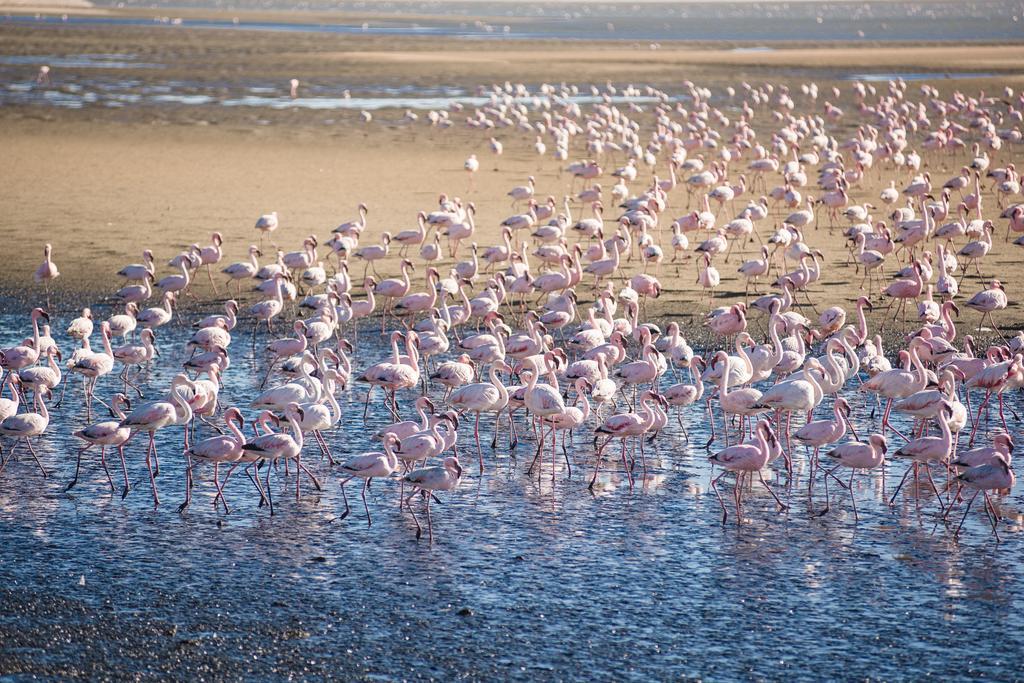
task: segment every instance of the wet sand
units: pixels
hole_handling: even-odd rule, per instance
[[[707,492],[706,420],[699,410],[683,416],[693,438],[684,442],[674,420],[648,452],[653,473],[646,491],[628,494],[622,478],[609,469],[594,499],[578,473],[537,481],[522,475],[534,447],[526,439],[515,454],[487,451],[489,469],[436,508],[437,543],[415,542],[410,519],[397,511],[393,482],[376,482],[369,498],[375,525],[367,529],[354,487],[348,489],[355,511],[343,522],[336,474],[321,495],[306,490],[300,503],[284,495],[275,518],[258,509],[242,475],[231,483],[232,515],[213,512],[209,467],[199,472],[193,507],[182,517],[172,511],[182,496],[178,429],[158,435],[167,471],[160,478],[166,504],[152,512],[138,438],[128,449],[135,491],[123,502],[110,493],[95,459],[87,460],[77,489],[63,492],[74,468],[72,436],[63,423],[40,447],[51,476],[40,482],[29,458],[11,464],[0,481],[0,534],[11,551],[0,554],[0,675],[58,677],[183,676],[213,679],[311,677],[361,679],[648,680],[682,676],[721,679],[838,678],[1007,677],[1021,645],[1020,495],[1006,501],[1008,543],[997,549],[979,512],[957,543],[908,497],[891,513],[884,482],[867,474],[859,487],[861,523],[839,504],[829,516],[775,515],[766,493],[752,492],[750,522],[722,529],[716,500]],[[323,239],[364,200],[371,207],[364,243],[415,225],[416,211],[433,208],[441,191],[476,201],[480,244],[497,243],[499,221],[513,212],[503,193],[533,174],[541,196],[566,194],[570,181],[552,160],[535,157],[531,135],[500,129],[507,150],[498,160],[486,150],[487,134],[458,125],[446,130],[398,123],[403,111],[376,111],[373,125],[359,124],[356,111],[169,106],[69,109],[33,105],[0,107],[0,182],[5,198],[0,227],[10,244],[0,276],[0,344],[23,336],[25,303],[41,298],[30,279],[48,240],[60,269],[58,306],[66,323],[70,306],[104,297],[121,284],[112,273],[152,247],[160,265],[185,246],[224,232],[227,263],[244,258],[257,214],[276,209],[282,218],[275,240],[290,250],[311,232]],[[0,25],[7,55],[128,53],[164,67],[117,74],[146,86],[183,78],[229,89],[240,81],[281,86],[292,76],[337,89],[360,84],[449,83],[470,90],[492,80],[654,83],[668,88],[687,78],[720,89],[746,79],[829,85],[843,72],[941,70],[955,53],[959,70],[1002,72],[1017,48],[781,49],[773,53],[738,53],[680,45],[656,51],[608,44],[572,51],[559,44],[523,43],[498,52],[455,41],[442,49],[420,40],[107,28],[35,31]],[[807,240],[825,253],[829,269],[813,295],[819,305],[851,302],[859,293],[840,238],[824,222]],[[659,271],[668,290],[653,311],[678,316],[696,310],[693,260]],[[262,374],[242,342],[223,394],[225,404],[244,404]],[[147,378],[147,390],[166,387],[190,332],[185,321],[160,331],[168,355]],[[982,270],[1011,282],[1022,282],[1021,250],[1002,242],[1002,221]],[[391,418],[374,402],[368,427],[330,435],[338,457],[370,449],[365,435]],[[996,91],[1020,75],[933,83],[943,90]],[[938,185],[964,162],[964,154],[925,158]],[[669,219],[685,211],[685,191],[674,191],[659,240],[667,247]],[[739,300],[732,256],[717,304]],[[358,365],[386,356],[387,348],[368,333]],[[471,192],[461,163],[473,151],[483,162]],[[342,393],[345,415],[358,415],[363,394],[360,387]],[[853,198],[875,202],[881,185],[873,173]],[[1013,286],[1003,325],[1024,319]],[[0,68],[7,79],[31,80],[34,66]],[[582,435],[573,454],[585,469],[591,450]],[[185,301],[184,320],[217,307]],[[61,419],[86,423],[70,400]],[[866,402],[855,404],[857,421],[871,423]],[[987,643],[983,654],[963,654],[974,641]],[[205,299],[212,294],[202,274],[196,292]],[[981,285],[972,275],[961,290],[968,295]],[[774,124],[761,119],[755,123],[763,138]],[[907,662],[908,632],[919,656]],[[1006,149],[992,164],[1003,165],[1016,150]],[[978,318],[965,310],[965,327]]]
[[[32,105],[0,108],[0,142],[8,162],[0,170],[0,182],[12,199],[0,217],[0,228],[18,244],[0,273],[2,290],[16,295],[28,287],[44,241],[53,242],[55,259],[63,274],[57,286],[82,298],[114,291],[113,273],[124,263],[138,261],[143,248],[154,248],[161,263],[192,243],[205,243],[215,229],[226,235],[226,263],[242,259],[257,236],[251,225],[260,213],[278,210],[282,225],[274,238],[289,250],[310,233],[325,241],[334,225],[352,217],[359,201],[371,208],[364,244],[375,242],[382,232],[414,228],[416,211],[432,209],[442,191],[476,202],[479,244],[498,243],[500,221],[512,212],[504,192],[535,174],[539,197],[564,197],[571,180],[551,158],[539,159],[532,150],[533,135],[506,128],[494,133],[505,142],[506,153],[498,159],[486,149],[488,133],[465,128],[465,114],[451,114],[456,126],[442,131],[425,124],[401,125],[401,111],[379,111],[370,125],[360,122],[356,111],[172,105],[70,110]],[[771,52],[737,52],[685,44],[652,51],[599,42],[580,50],[545,42],[503,43],[500,51],[485,49],[471,41],[438,42],[423,39],[133,27],[30,27],[3,25],[0,38],[8,55],[128,54],[160,68],[124,71],[141,88],[182,78],[229,88],[237,82],[279,85],[298,75],[304,88],[332,86],[446,84],[471,92],[492,81],[655,84],[676,91],[684,78],[717,90],[727,112],[741,101],[729,102],[720,91],[745,79],[787,83],[795,88],[813,78],[824,90],[834,84],[844,90],[837,103],[852,110],[849,81],[835,81],[836,73],[936,71],[935,85],[943,91],[996,91],[1021,79],[1018,65],[1024,46],[910,46],[906,47],[782,46]],[[815,298],[824,305],[850,303],[861,292],[841,239],[823,223],[806,240],[824,253],[829,272]],[[695,264],[691,259],[680,266],[663,263],[659,273],[667,291],[657,308],[672,314],[675,302],[696,302]],[[1001,241],[1005,225],[998,220],[996,244],[982,271],[1013,283],[1022,273],[1019,249]],[[925,167],[938,185],[958,170],[967,157],[925,154]],[[667,251],[671,218],[685,213],[686,194],[681,188],[672,193],[659,240]],[[735,276],[736,254],[730,263],[717,263],[723,277],[721,304],[744,288]],[[874,172],[852,193],[853,201],[878,203],[879,174]],[[951,62],[961,71],[1007,74],[988,78],[949,80],[940,75]],[[483,162],[471,192],[461,163],[473,151]],[[1003,325],[1023,320],[1012,287]],[[6,66],[6,77],[32,78],[33,66]],[[766,137],[774,126],[765,113],[754,125]],[[759,225],[764,238],[782,216],[777,214]],[[992,161],[1002,166],[1014,151],[1008,144]],[[969,276],[961,290],[969,295],[981,285]],[[624,161],[612,156],[604,162],[607,172]],[[81,78],[100,70],[66,69]],[[631,187],[638,193],[649,179],[641,176]],[[571,157],[585,158],[585,150],[575,147]],[[985,207],[993,213],[996,201],[990,196]],[[381,270],[395,270],[393,258]],[[56,88],[64,73],[53,73]],[[601,178],[607,192],[613,180]]]

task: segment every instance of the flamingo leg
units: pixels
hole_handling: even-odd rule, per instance
[[[338,519],[341,520],[345,519],[350,513],[350,506],[348,502],[347,495],[345,491],[345,485],[354,477],[350,476],[342,481],[340,484],[341,491],[343,496],[343,500],[345,504],[345,511],[340,515]]]
[[[411,500],[416,496],[419,491],[415,489],[412,494],[407,498],[405,500],[406,507],[408,508],[417,528],[416,535],[417,540],[421,538],[422,532],[421,526],[411,504]]]
[[[630,490],[632,493],[633,487],[633,479],[631,471],[626,458],[626,441],[624,437],[620,440],[622,441],[621,457],[624,469],[624,473],[626,474]]]
[[[889,502],[890,507],[892,507],[897,496],[912,470],[912,468],[908,468],[901,479],[901,480]]]
[[[271,516],[275,513],[274,512],[272,497],[272,492],[270,484],[270,478],[273,468],[268,462],[267,473],[265,479],[265,489]]]
[[[924,469],[925,469],[926,475],[932,488],[938,502],[941,511],[945,512],[945,506],[938,488],[933,479],[931,474],[931,470],[930,466],[926,465]]]
[[[182,513],[190,506],[191,500],[191,492],[193,485],[193,463],[191,459],[191,456],[186,453],[186,467],[185,471],[186,487],[186,495],[185,500],[178,508],[178,512]]]
[[[91,448],[93,444],[90,444],[79,450],[77,454],[75,474],[71,482],[65,487],[65,492],[70,491],[77,483],[79,476],[81,461],[83,453]]]
[[[367,518],[368,527],[373,525],[372,524],[371,518],[366,498],[366,492],[369,486],[369,477],[364,482],[361,493],[362,500],[364,504],[364,508],[366,512]]]
[[[788,509],[788,505],[784,504],[778,497],[772,489],[768,484],[764,478],[762,472],[758,469],[758,474],[760,482],[765,488],[772,496],[775,500],[779,507],[779,510],[782,511]]]
[[[479,472],[482,474],[484,469],[483,464],[482,452],[479,433],[480,412],[476,413],[474,432],[474,436],[478,451]]]
[[[229,512],[224,495],[224,489],[231,475],[237,467],[237,463],[233,463],[228,469],[227,473],[222,481],[219,480],[217,474],[217,467],[215,464],[215,486],[218,488],[213,503],[215,507],[219,498],[223,502],[225,513]]]
[[[727,509],[717,485],[718,481],[727,474],[727,471],[723,471],[719,476],[711,480],[711,487],[715,493],[721,506],[723,514],[722,522],[724,525],[727,520]]]
[[[130,486],[124,454],[124,444],[117,447],[124,480],[124,488],[122,492],[122,500],[125,498],[130,490]]]
[[[975,500],[980,492],[981,491],[977,491],[969,500],[966,507],[965,511],[958,526],[954,533],[955,538],[960,532],[972,505]]]
[[[426,498],[425,508],[426,510],[426,515],[428,523],[428,538],[431,545],[433,540],[432,531],[432,521],[430,511],[430,504],[431,496],[427,495]]]
[[[159,500],[154,471],[152,465],[156,454],[155,437],[153,432],[149,432],[149,444],[147,449],[146,462],[152,489],[154,501],[154,507],[159,506]]]
[[[105,445],[101,445],[101,449],[100,458],[101,465],[105,473],[111,491],[113,491],[115,487],[114,487],[110,473],[106,462],[105,455]],[[76,466],[76,480],[77,478],[77,464]]]

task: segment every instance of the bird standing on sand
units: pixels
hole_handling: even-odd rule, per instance
[[[264,214],[259,217],[255,224],[255,228],[261,232],[259,249],[262,249],[262,244],[264,237],[269,238],[272,233],[276,230],[279,224],[278,219],[278,213],[275,211],[268,214]],[[276,248],[277,246],[271,239],[271,244]]]
[[[34,274],[34,280],[37,284],[43,283],[46,291],[47,309],[51,308],[50,303],[50,296],[49,289],[51,281],[57,278],[60,274],[55,264],[52,260],[52,248],[51,244],[47,243],[44,248],[44,260],[36,270]]]

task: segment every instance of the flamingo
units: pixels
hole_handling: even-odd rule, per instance
[[[463,469],[459,462],[457,457],[449,456],[444,459],[442,465],[413,470],[402,477],[402,482],[410,485],[414,489],[405,502],[417,527],[416,539],[421,537],[422,529],[410,504],[412,498],[419,493],[424,493],[425,502],[428,525],[428,536],[431,543],[433,539],[432,530],[432,522],[430,512],[430,502],[433,491],[450,491],[457,488],[463,475]]]
[[[492,448],[496,447],[501,412],[507,408],[509,400],[508,388],[500,381],[499,372],[511,372],[512,368],[500,360],[491,366],[489,376],[490,381],[486,383],[467,384],[455,390],[448,399],[449,405],[461,412],[472,412],[476,414],[474,429],[474,436],[478,450],[480,472],[483,473],[483,458],[480,444],[479,427],[481,412],[495,412],[495,427],[492,442]],[[509,421],[511,430],[512,419],[510,414]]]
[[[909,357],[915,369],[914,373],[900,368],[883,371],[876,374],[867,381],[860,385],[859,390],[875,394],[888,399],[882,422],[883,435],[886,427],[892,428],[894,432],[906,440],[904,436],[889,423],[888,419],[894,400],[905,398],[924,389],[927,382],[927,374],[919,355],[918,350],[925,341],[915,338],[911,343],[909,349]]]
[[[398,462],[394,449],[400,446],[398,439],[394,434],[388,434],[382,441],[383,452],[368,452],[350,459],[341,464],[341,469],[349,476],[341,482],[341,488],[345,505],[345,511],[338,519],[343,519],[348,516],[350,509],[345,491],[345,484],[357,477],[364,480],[361,495],[366,513],[368,527],[372,525],[371,518],[366,499],[366,491],[372,479],[389,477],[398,470]]]
[[[183,392],[190,382],[185,375],[179,374],[174,377],[171,384],[171,395],[169,401],[163,400],[143,404],[130,412],[119,422],[119,427],[128,428],[133,436],[140,431],[149,433],[149,442],[146,455],[146,464],[149,474],[155,508],[160,504],[155,477],[159,470],[159,463],[155,441],[155,432],[173,425],[187,425],[191,420],[193,415],[191,407]],[[156,474],[154,470],[154,461],[156,465]]]
[[[253,327],[252,340],[253,348],[255,348],[255,339],[257,330],[260,322],[266,322],[267,328],[269,333],[273,334],[273,329],[272,320],[282,312],[284,303],[283,299],[281,282],[287,277],[281,273],[276,273],[271,279],[274,285],[273,298],[253,304],[249,310],[255,319]]]
[[[46,294],[47,308],[50,308],[50,283],[60,275],[56,265],[52,260],[52,248],[51,244],[47,243],[44,248],[44,260],[36,270],[34,274],[34,280],[36,284],[44,284]]]
[[[20,386],[33,392],[36,404],[40,400],[43,393],[54,389],[62,382],[62,372],[55,360],[62,360],[60,349],[55,346],[49,346],[44,353],[47,359],[47,365],[24,368],[18,372],[17,376],[20,381]]]
[[[91,416],[91,405],[94,398],[96,385],[100,378],[110,373],[114,365],[113,351],[110,344],[110,327],[108,322],[101,322],[101,331],[103,346],[103,351],[99,352],[90,351],[77,357],[73,356],[69,365],[69,371],[83,375],[86,379],[85,394],[85,400],[87,411]]]
[[[121,277],[130,282],[140,282],[154,277],[155,273],[154,256],[151,250],[147,249],[143,251],[143,263],[134,263],[126,266],[119,270],[117,274]]]
[[[279,225],[278,213],[275,211],[267,214],[260,215],[257,220],[254,227],[260,232],[260,248],[264,238],[269,238]],[[271,244],[276,247],[271,238]]]
[[[248,251],[250,260],[237,262],[231,264],[220,271],[228,276],[228,287],[233,279],[236,284],[236,294],[241,297],[241,280],[254,278],[259,270],[258,258],[262,256],[261,250],[255,245],[251,245]]]
[[[880,434],[871,434],[868,438],[867,442],[853,441],[846,442],[827,452],[827,456],[838,462],[831,470],[826,470],[826,507],[819,515],[825,515],[830,509],[830,501],[827,490],[827,477],[831,476],[841,483],[834,473],[839,467],[846,467],[850,469],[849,481],[845,486],[850,492],[856,521],[860,521],[852,486],[853,476],[857,470],[868,470],[884,466],[884,461],[887,450],[887,442],[884,436]]]
[[[156,282],[156,286],[165,293],[172,293],[186,292],[192,279],[185,258],[177,257],[170,262],[180,269],[180,273],[169,275],[162,278]]]
[[[995,329],[999,331],[991,317],[994,311],[1005,309],[1007,305],[1007,299],[1005,288],[999,280],[993,279],[987,288],[973,295],[964,305],[982,313],[979,323],[978,332],[987,316]]]
[[[224,420],[230,431],[230,435],[213,436],[193,444],[185,452],[187,464],[186,469],[186,499],[178,508],[179,513],[188,508],[191,502],[191,490],[193,486],[193,474],[195,467],[202,463],[209,463],[214,465],[214,483],[217,489],[217,494],[213,501],[214,507],[220,499],[226,514],[229,510],[223,492],[223,487],[227,481],[227,476],[222,484],[219,480],[219,468],[221,464],[235,464],[242,456],[246,440],[242,430],[244,426],[244,418],[237,408],[232,407],[225,411]]]
[[[291,402],[284,408],[284,415],[292,430],[290,434],[285,432],[265,434],[247,442],[242,446],[243,452],[269,462],[264,486],[268,499],[271,516],[274,513],[270,482],[270,476],[273,469],[273,463],[278,460],[295,460],[297,469],[311,480],[317,490],[322,490],[319,481],[301,462],[301,453],[303,445],[303,435],[300,423],[304,415],[299,403]],[[300,479],[298,471],[296,477],[296,501],[300,494]]]
[[[110,404],[112,415],[116,420],[107,421],[96,423],[75,431],[73,435],[85,441],[87,445],[83,448],[78,450],[76,464],[75,474],[71,482],[66,486],[65,491],[70,491],[78,482],[82,456],[89,449],[97,445],[101,447],[100,460],[112,493],[115,488],[106,464],[105,450],[108,446],[117,448],[121,463],[124,480],[124,488],[122,492],[122,499],[127,496],[130,489],[123,448],[131,435],[131,430],[127,427],[122,427],[120,423],[126,418],[123,408],[131,409],[131,403],[125,395],[118,393],[113,397]]]
[[[709,461],[722,467],[724,471],[711,481],[711,486],[719,500],[723,513],[722,524],[727,521],[727,510],[717,486],[722,477],[731,472],[736,474],[736,483],[734,487],[734,494],[737,519],[741,522],[741,513],[743,482],[744,476],[756,473],[760,482],[776,501],[780,512],[789,508],[782,502],[764,479],[762,469],[767,465],[770,455],[769,441],[777,441],[776,437],[767,420],[760,420],[755,429],[755,443],[743,443],[730,446],[710,456]]]
[[[809,476],[808,489],[813,485],[813,474],[818,462],[818,454],[821,447],[835,443],[845,436],[848,425],[853,431],[850,421],[850,405],[846,399],[838,396],[833,405],[834,418],[830,420],[820,420],[807,423],[793,434],[793,438],[799,442],[814,449],[811,459],[811,471]]]
[[[604,448],[612,439],[619,438],[622,446],[621,455],[624,470],[631,492],[633,488],[633,480],[631,469],[626,460],[626,439],[640,437],[651,429],[655,421],[655,414],[650,404],[656,401],[664,403],[664,398],[652,391],[646,390],[640,397],[640,413],[620,413],[607,417],[595,431],[595,444],[603,433],[608,437],[598,450],[595,459],[595,469],[588,488],[592,490],[596,482],[600,467]],[[643,454],[643,444],[641,440],[641,454]],[[646,476],[646,465],[643,464],[644,473]]]
[[[5,418],[0,424],[0,435],[13,438],[15,442],[10,451],[0,462],[0,473],[12,456],[19,442],[24,441],[44,478],[48,476],[31,443],[31,437],[40,437],[46,430],[49,424],[50,416],[44,399],[38,402],[40,412],[15,414]],[[44,390],[44,395],[50,392]]]
[[[975,493],[968,501],[964,514],[955,532],[958,536],[974,501],[980,493],[984,496],[987,507],[992,513],[992,525],[993,531],[998,541],[998,523],[1001,517],[989,495],[988,491],[1009,490],[1015,485],[1015,476],[1006,460],[1000,455],[996,455],[993,462],[970,468],[958,475],[957,479],[964,488],[974,489]]]
[[[41,346],[39,328],[39,320],[43,320],[48,323],[50,319],[46,311],[41,308],[34,308],[30,315],[33,328],[33,335],[29,343],[24,343],[7,348],[0,351],[0,366],[9,370],[19,370],[35,364],[39,360]]]
[[[165,325],[171,321],[173,317],[173,310],[172,306],[176,300],[176,296],[174,292],[168,291],[163,296],[161,306],[148,308],[138,312],[135,317],[138,323],[148,330]]]
[[[925,465],[925,472],[934,491],[940,507],[944,511],[945,507],[933,480],[928,466],[933,463],[946,464],[950,459],[953,448],[953,439],[950,429],[950,421],[952,417],[952,406],[947,402],[943,406],[938,416],[938,421],[941,432],[939,437],[924,436],[909,441],[894,452],[894,457],[910,457],[913,461],[913,468],[908,468],[901,481],[889,502],[890,506],[894,505],[897,496],[909,474],[913,471],[916,479],[919,465]]]

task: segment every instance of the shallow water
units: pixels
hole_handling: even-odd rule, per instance
[[[784,475],[768,478],[792,509],[780,515],[763,489],[749,493],[741,526],[732,514],[723,526],[718,502],[708,488],[706,415],[697,407],[683,414],[688,443],[674,421],[647,451],[648,479],[633,492],[610,457],[593,495],[586,489],[594,454],[587,434],[576,435],[570,477],[559,454],[554,481],[549,459],[540,478],[525,473],[536,448],[520,415],[521,445],[513,452],[484,446],[486,471],[480,476],[472,443],[472,420],[463,421],[459,445],[467,475],[458,491],[433,505],[435,540],[416,540],[411,516],[398,510],[396,483],[377,480],[368,498],[374,525],[368,529],[355,484],[348,490],[353,514],[341,521],[340,474],[321,461],[314,445],[304,454],[325,487],[318,494],[304,480],[301,501],[295,502],[293,476],[274,474],[275,516],[256,506],[257,496],[244,476],[234,476],[226,488],[232,514],[214,511],[210,471],[199,470],[192,508],[180,515],[174,511],[184,495],[180,427],[159,433],[161,506],[154,511],[143,464],[144,439],[134,439],[126,449],[133,490],[125,500],[110,492],[95,457],[85,457],[79,486],[64,493],[74,468],[73,429],[85,424],[80,381],[73,377],[67,398],[37,449],[51,476],[44,480],[26,453],[0,474],[0,674],[87,675],[111,670],[253,678],[289,671],[354,678],[469,678],[644,680],[655,678],[919,679],[927,675],[1013,679],[1024,640],[1024,555],[1021,550],[1019,491],[1002,502],[1008,518],[997,546],[980,511],[972,514],[959,541],[938,520],[934,500],[903,495],[892,512],[885,503],[904,464],[889,464],[883,494],[881,476],[862,475],[854,482],[861,520],[855,525],[847,494],[832,488],[833,512],[820,518],[808,509],[802,483],[787,492]],[[372,401],[366,428],[361,421],[363,387],[340,393],[345,425],[327,437],[337,459],[372,449],[367,434],[390,421],[379,401]],[[250,358],[247,323],[235,333],[221,404],[245,407],[266,367]],[[173,327],[157,331],[162,358],[142,384],[149,398],[163,391],[184,356],[180,350],[189,330]],[[357,370],[389,355],[370,327],[361,331]],[[4,347],[31,332],[24,315],[0,317]],[[862,401],[854,405],[854,423],[861,434],[878,427]],[[118,384],[111,376],[101,382],[101,395],[108,399]],[[64,329],[71,315],[54,316],[53,329]],[[821,510],[824,490],[818,486],[813,509]],[[73,346],[58,336],[66,354]],[[1019,412],[1019,396],[1008,401]]]
[[[180,106],[192,108],[198,113],[207,108],[243,108],[285,110],[340,110],[344,111],[413,110],[449,110],[461,106],[471,110],[489,105],[492,101],[490,94],[481,94],[457,87],[386,86],[344,83],[302,83],[298,97],[291,98],[287,83],[205,82],[183,80],[145,81],[134,78],[114,78],[63,68],[48,86],[34,82],[36,65],[60,63],[61,59],[48,55],[36,58],[0,57],[0,82],[7,81],[0,89],[0,105],[51,106],[74,109],[89,107]],[[922,73],[860,73],[812,72],[800,68],[800,77],[873,82],[884,82],[900,78],[909,81],[939,81],[985,78],[994,74],[974,72]],[[583,87],[580,94],[564,97],[533,95],[515,99],[532,108],[539,101],[555,106],[568,102],[586,106],[602,101],[603,97],[589,94],[589,88]],[[162,65],[138,64],[131,55],[119,55],[120,62],[113,59],[99,62],[105,69],[144,68]],[[648,95],[616,96],[610,98],[613,103],[646,106],[660,100]],[[681,92],[668,92],[672,101],[688,101],[690,96]],[[715,88],[712,97],[716,102],[728,99],[723,88]]]
[[[1018,40],[1022,13],[1019,1],[997,0],[861,3],[835,2],[649,2],[635,3],[485,2],[460,3],[424,2],[378,3],[370,6],[362,2],[303,2],[302,8],[361,13],[374,12],[372,19],[329,22],[306,20],[301,12],[295,12],[288,23],[246,18],[245,9],[296,9],[295,3],[243,2],[231,5],[242,11],[230,19],[180,18],[174,9],[183,5],[223,10],[221,3],[146,2],[118,2],[120,7],[146,7],[154,16],[99,16],[49,15],[0,17],[0,21],[47,26],[163,26],[171,30],[182,27],[205,29],[402,36],[437,36],[478,41],[541,39],[590,41],[596,36],[607,40],[640,41],[690,40],[695,41],[908,41]]]
[[[10,71],[11,80],[0,91],[0,104],[56,106],[77,109],[87,106],[121,107],[170,105],[283,109],[374,111],[384,109],[442,110],[460,106],[471,108],[482,107],[493,102],[490,94],[474,94],[457,87],[436,87],[334,84],[302,84],[298,98],[290,97],[288,83],[206,82],[179,80],[146,82],[133,78],[110,78],[65,71],[51,85],[41,85],[32,80],[18,80],[25,75],[25,71]],[[568,102],[584,105],[600,102],[603,97],[587,93],[563,97],[522,97],[515,100],[530,106],[543,100],[555,105]],[[17,61],[12,57],[0,57],[0,63],[40,65],[57,62],[48,56]],[[612,102],[644,104],[656,102],[657,98],[644,95],[610,97]],[[127,65],[133,64],[131,55],[121,55]],[[5,72],[0,68],[0,81]]]

